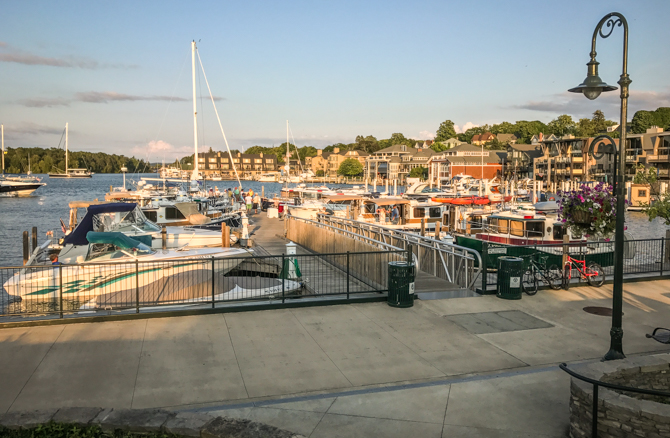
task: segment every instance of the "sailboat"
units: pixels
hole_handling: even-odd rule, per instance
[[[5,163],[4,162],[4,155],[5,151],[4,146],[4,125],[0,125],[2,150],[1,148],[0,154],[2,157],[1,163],[0,184],[0,197],[29,196],[36,190],[46,184],[41,182],[39,178],[30,175],[30,154],[28,154],[29,166],[28,176],[12,175],[6,175],[4,172]]]
[[[86,169],[68,169],[68,123],[66,123],[65,132],[65,173],[50,173],[47,175],[51,178],[92,178],[92,173]]]

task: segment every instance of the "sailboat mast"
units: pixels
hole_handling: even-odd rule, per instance
[[[1,139],[2,146],[2,150],[1,154],[2,156],[1,160],[2,168],[2,174],[4,174],[4,169],[5,165],[4,160],[4,125],[0,125],[1,136],[2,140]]]
[[[66,123],[65,142],[65,165],[66,163],[65,169],[65,173],[68,174],[68,123]]]
[[[289,183],[290,181],[290,167],[289,138],[289,122],[288,119],[286,122],[287,130],[286,153],[286,161],[287,179]]]
[[[198,147],[197,124],[197,113],[196,98],[195,57],[196,45],[194,39],[192,42],[192,78],[193,100],[194,127],[194,146],[195,150],[194,159],[193,175],[193,179],[198,179]]]

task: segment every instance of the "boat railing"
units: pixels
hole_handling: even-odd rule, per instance
[[[418,269],[440,278],[444,279],[464,289],[472,289],[481,271],[481,256],[479,252],[473,249],[460,246],[433,236],[428,236],[387,227],[379,223],[373,223],[318,214],[317,221],[321,226],[328,226],[342,234],[361,240],[370,239],[405,250],[411,247],[414,253]]]

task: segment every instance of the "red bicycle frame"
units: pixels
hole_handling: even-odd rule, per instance
[[[570,269],[568,273],[568,279],[572,279],[572,266],[580,273],[582,279],[586,279],[588,277],[594,277],[600,275],[596,272],[592,272],[586,265],[586,260],[580,260],[574,259],[567,254],[567,260],[564,265],[564,270],[570,265]],[[581,269],[579,265],[582,265]]]

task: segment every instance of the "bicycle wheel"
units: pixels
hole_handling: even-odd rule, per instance
[[[536,295],[538,288],[537,280],[534,273],[532,269],[528,269],[530,270],[525,271],[522,278],[522,287],[524,291],[527,295]]]
[[[554,290],[559,290],[562,285],[562,273],[557,264],[552,264],[545,272],[545,278],[548,282],[550,288]]]
[[[585,270],[587,274],[598,274],[595,276],[588,276],[587,279],[588,284],[595,287],[599,287],[603,285],[605,278],[605,274],[603,268],[598,264],[592,261],[588,266],[586,270]]]

